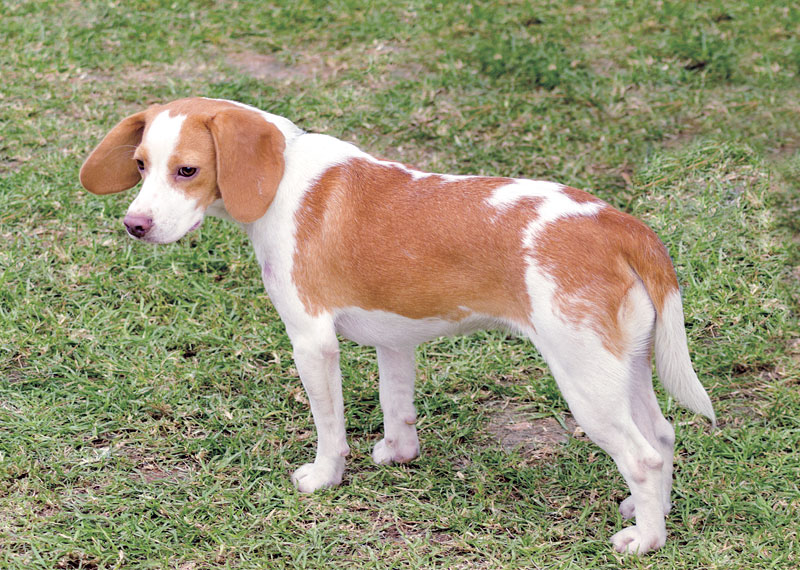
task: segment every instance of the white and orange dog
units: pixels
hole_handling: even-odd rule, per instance
[[[714,420],[712,405],[690,362],[678,284],[668,253],[654,233],[642,223],[585,192],[547,181],[433,174],[374,157],[337,138],[304,132],[288,120],[236,102],[196,98],[156,105],[120,121],[81,166],[80,181],[95,194],[121,192],[144,180],[124,219],[129,234],[148,243],[173,243],[201,224],[207,213],[237,222],[252,240],[266,289],[291,338],[296,366],[308,395],[318,437],[317,457],[291,476],[299,491],[307,492],[341,483],[347,449],[337,334],[377,349],[385,437],[377,443],[371,456],[379,464],[411,461],[419,452],[414,403],[415,346],[436,337],[501,326],[528,336],[544,357],[573,414],[588,436],[613,457],[632,493],[619,507],[625,518],[635,517],[637,523],[616,533],[611,540],[618,551],[643,553],[664,545],[672,482],[674,430],[662,415],[652,387],[651,360],[653,349],[661,382],[683,405]]]

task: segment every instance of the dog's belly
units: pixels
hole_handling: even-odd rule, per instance
[[[484,329],[501,327],[506,325],[494,318],[473,313],[463,319],[456,321],[433,317],[420,319],[412,319],[393,313],[376,310],[370,311],[354,307],[338,310],[335,319],[337,333],[361,345],[393,347],[412,346],[440,337],[466,334]]]

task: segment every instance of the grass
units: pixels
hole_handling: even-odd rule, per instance
[[[11,569],[212,568],[790,568],[800,566],[797,481],[800,468],[798,185],[800,181],[800,10],[789,2],[495,2],[447,3],[338,0],[261,3],[151,0],[137,3],[4,2],[0,49],[0,400],[0,566]],[[343,486],[306,497],[295,493],[287,476],[313,453],[313,426],[281,323],[263,291],[252,253],[239,230],[215,219],[178,244],[154,248],[127,240],[119,221],[132,195],[97,198],[78,189],[77,169],[94,144],[118,119],[150,103],[190,95],[234,98],[291,118],[304,128],[352,140],[371,152],[443,172],[509,175],[554,179],[586,188],[646,221],[661,236],[673,256],[685,296],[686,322],[694,364],[715,402],[721,429],[710,435],[703,422],[663,397],[662,406],[677,426],[676,481],[667,547],[641,560],[614,555],[607,540],[622,524],[616,509],[625,487],[611,460],[583,437],[540,446],[539,452],[505,451],[487,430],[498,406],[515,410],[529,421],[564,416],[567,410],[543,363],[527,343],[495,332],[431,343],[419,349],[418,405],[423,456],[408,466],[376,468],[368,455],[381,430],[374,356],[370,350],[344,343],[345,400],[352,455]]]

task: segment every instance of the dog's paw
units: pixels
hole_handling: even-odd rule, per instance
[[[309,493],[324,488],[336,486],[341,483],[345,462],[343,457],[341,460],[336,459],[332,460],[318,460],[313,463],[309,463],[302,466],[293,473],[291,478],[294,485],[300,492]]]
[[[612,536],[611,541],[616,551],[621,553],[642,555],[648,552],[662,547],[666,541],[665,533],[663,534],[656,532],[643,532],[639,526],[635,525],[618,532]]]
[[[419,456],[419,442],[415,437],[414,439],[401,445],[395,443],[390,445],[385,439],[380,440],[375,446],[372,453],[373,460],[376,464],[383,465],[388,465],[394,463],[406,463],[414,459]]]

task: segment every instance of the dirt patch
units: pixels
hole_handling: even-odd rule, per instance
[[[273,53],[263,53],[251,50],[242,50],[224,55],[224,61],[233,68],[255,79],[280,83],[304,83],[321,80],[325,81],[335,79],[348,70],[360,70],[365,73],[359,74],[358,87],[365,89],[388,89],[400,81],[416,79],[425,68],[421,63],[414,60],[410,54],[403,46],[376,42],[371,45],[353,47],[333,53],[314,53],[292,52],[291,63]],[[366,72],[366,64],[371,71]]]
[[[306,56],[300,61],[292,65],[284,63],[272,54],[265,54],[252,51],[243,51],[227,55],[225,59],[229,65],[255,79],[283,82],[305,81],[316,79],[328,79],[336,75],[341,69],[346,68],[342,64],[338,64],[332,59],[325,59],[320,55],[312,55]]]
[[[28,367],[28,362],[26,357],[20,353],[16,352],[8,361],[8,362],[4,368],[0,370],[0,375],[10,384],[18,383],[23,381],[27,378],[23,371]]]
[[[772,155],[778,159],[788,159],[800,151],[800,139],[791,139],[787,140],[785,139],[770,149]]]
[[[79,551],[71,552],[60,558],[56,565],[56,568],[68,570],[75,569],[93,570],[99,568],[100,561],[98,558]]]
[[[178,468],[167,470],[162,469],[161,467],[154,463],[147,463],[137,467],[138,473],[144,482],[149,483],[162,480],[171,481],[179,481],[185,479],[188,474],[188,470]]]
[[[571,437],[585,437],[581,429],[570,414],[566,414],[563,419],[563,424],[552,417],[538,417],[534,414],[522,410],[519,406],[507,405],[497,410],[493,415],[487,430],[495,440],[507,451],[518,450],[524,455],[539,457],[555,454],[559,452],[559,447],[565,443]]]
[[[142,481],[146,483],[150,483],[158,481],[178,482],[188,478],[193,470],[192,465],[188,462],[179,463],[165,468],[156,460],[156,457],[144,455],[138,451],[122,445],[116,448],[115,452],[125,457],[131,464],[132,469],[130,475],[131,479],[137,477]]]
[[[162,85],[171,81],[183,81],[191,83],[201,80],[205,82],[222,81],[226,76],[216,65],[212,57],[203,58],[199,57],[191,60],[181,59],[173,63],[145,63],[134,65],[129,65],[112,72],[74,68],[61,72],[55,72],[44,75],[43,78],[56,85],[68,82],[73,85],[86,85],[97,84],[99,89],[112,89],[118,83],[148,85]]]
[[[431,532],[418,530],[412,525],[405,524],[401,521],[395,521],[394,525],[389,525],[379,531],[379,535],[383,541],[388,543],[405,544],[410,541],[423,538],[430,543],[452,547],[457,547],[458,543],[454,535],[444,531],[435,531]]]
[[[0,159],[0,174],[15,172],[19,171],[22,165],[22,162],[19,157],[12,157],[5,159]]]

